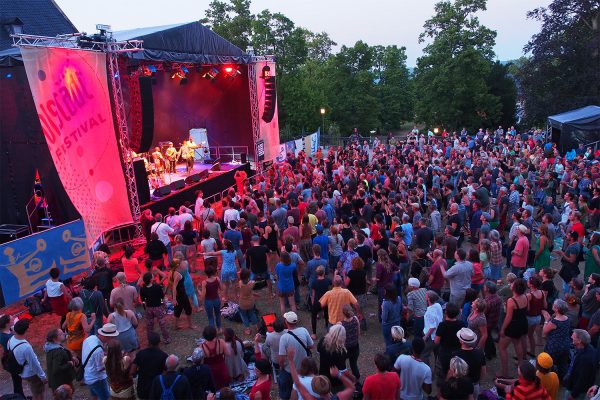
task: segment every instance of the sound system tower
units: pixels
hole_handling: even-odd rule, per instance
[[[174,181],[170,183],[171,190],[174,191],[183,189],[185,186],[185,180],[183,179],[179,179],[181,180]]]
[[[133,161],[134,174],[137,188],[139,205],[147,204],[150,200],[150,190],[149,186],[147,173],[143,159],[137,159]]]

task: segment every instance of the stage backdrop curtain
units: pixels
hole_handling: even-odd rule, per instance
[[[114,126],[106,70],[106,54],[97,52],[70,49],[22,47],[21,52],[44,136],[60,178],[70,199],[83,218],[88,239],[93,242],[105,231],[117,226],[133,222]]]
[[[264,140],[265,146],[265,156],[264,161],[272,161],[278,156],[280,148],[279,134],[278,113],[277,102],[275,102],[275,109],[273,117],[270,122],[266,122],[261,118],[259,118],[260,130],[260,139]],[[271,76],[275,76],[276,67],[275,62],[267,61],[256,62],[256,80],[255,78],[258,97],[259,109],[259,116],[263,116],[265,105],[265,80],[262,75],[263,68],[268,65],[270,68],[270,72]]]

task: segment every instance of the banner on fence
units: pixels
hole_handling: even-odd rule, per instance
[[[88,269],[90,265],[90,259],[86,243],[86,234],[83,221],[79,220],[32,235],[0,245],[0,284],[2,288],[5,304],[9,305],[26,298],[41,289],[49,278],[49,272],[51,268],[56,267],[60,270],[61,279],[72,277]]]
[[[294,140],[295,144],[294,151],[295,149],[295,156],[298,156],[299,152],[303,150],[304,150],[304,140],[305,139],[302,138]]]

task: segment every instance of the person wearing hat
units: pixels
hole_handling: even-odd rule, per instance
[[[424,317],[427,307],[426,292],[428,291],[424,288],[420,288],[420,283],[419,279],[413,277],[408,280],[407,294],[406,296],[407,302],[408,318],[413,320],[413,330],[416,336],[422,336],[422,333],[424,325]]]
[[[203,399],[207,391],[215,392],[215,385],[210,368],[203,363],[204,357],[204,352],[201,347],[196,347],[193,352],[190,358],[193,365],[184,368],[180,373],[185,376],[190,383],[193,399]]]
[[[108,400],[110,396],[109,388],[106,371],[103,360],[105,355],[104,346],[111,340],[116,339],[119,335],[116,325],[110,323],[106,323],[98,330],[96,335],[92,335],[88,337],[83,341],[82,352],[82,361],[84,369],[84,374],[83,379],[89,390],[92,397],[99,400]]]
[[[517,240],[514,248],[511,253],[511,271],[518,277],[522,277],[524,272],[527,265],[527,262],[530,244],[527,238],[528,229],[524,224],[519,224],[517,230]]]
[[[537,370],[535,375],[539,378],[542,385],[546,390],[550,396],[552,400],[556,400],[558,395],[559,385],[559,379],[557,373],[552,371],[553,364],[553,360],[551,356],[546,352],[542,352],[537,356],[536,363]]]
[[[452,356],[456,356],[466,361],[469,366],[469,370],[468,375],[474,386],[474,398],[477,399],[479,395],[480,391],[479,383],[481,379],[486,373],[486,359],[483,351],[477,348],[477,343],[478,339],[476,334],[469,328],[461,328],[456,334],[460,343],[460,349],[454,352]]]
[[[280,399],[285,400],[290,399],[293,384],[291,372],[291,364],[294,364],[295,369],[299,369],[302,361],[305,357],[309,356],[314,343],[308,331],[304,327],[298,326],[298,317],[295,312],[290,311],[282,314],[288,331],[281,336],[279,346],[279,356],[278,363],[281,369],[278,376],[279,394]],[[293,352],[293,356],[291,359],[287,357],[291,348]]]

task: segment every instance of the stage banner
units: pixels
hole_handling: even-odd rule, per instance
[[[293,140],[291,141],[286,142],[286,151],[293,154],[296,154],[295,140],[294,142]]]
[[[311,135],[311,148],[312,154],[316,154],[318,150],[320,143],[320,127],[316,132]]]
[[[24,299],[41,289],[49,278],[49,272],[51,268],[56,267],[61,271],[60,277],[65,280],[89,269],[91,262],[87,248],[84,224],[80,219],[79,220],[0,245],[0,281],[5,303],[9,305]]]
[[[21,47],[21,52],[44,135],[62,183],[73,204],[82,216],[90,243],[94,242],[103,232],[117,226],[133,222],[113,121],[106,69],[106,54],[98,52],[72,49]]]
[[[311,134],[309,135],[308,135],[303,138],[304,142],[304,149],[307,156],[308,157],[312,156],[313,155],[312,148],[312,144],[311,146],[312,140],[312,136],[315,134]]]
[[[277,157],[280,149],[278,114],[276,88],[276,66],[275,62],[269,61],[260,61],[255,64],[256,75],[255,79],[258,97],[260,139],[264,140],[265,146],[265,161],[272,161]]]

